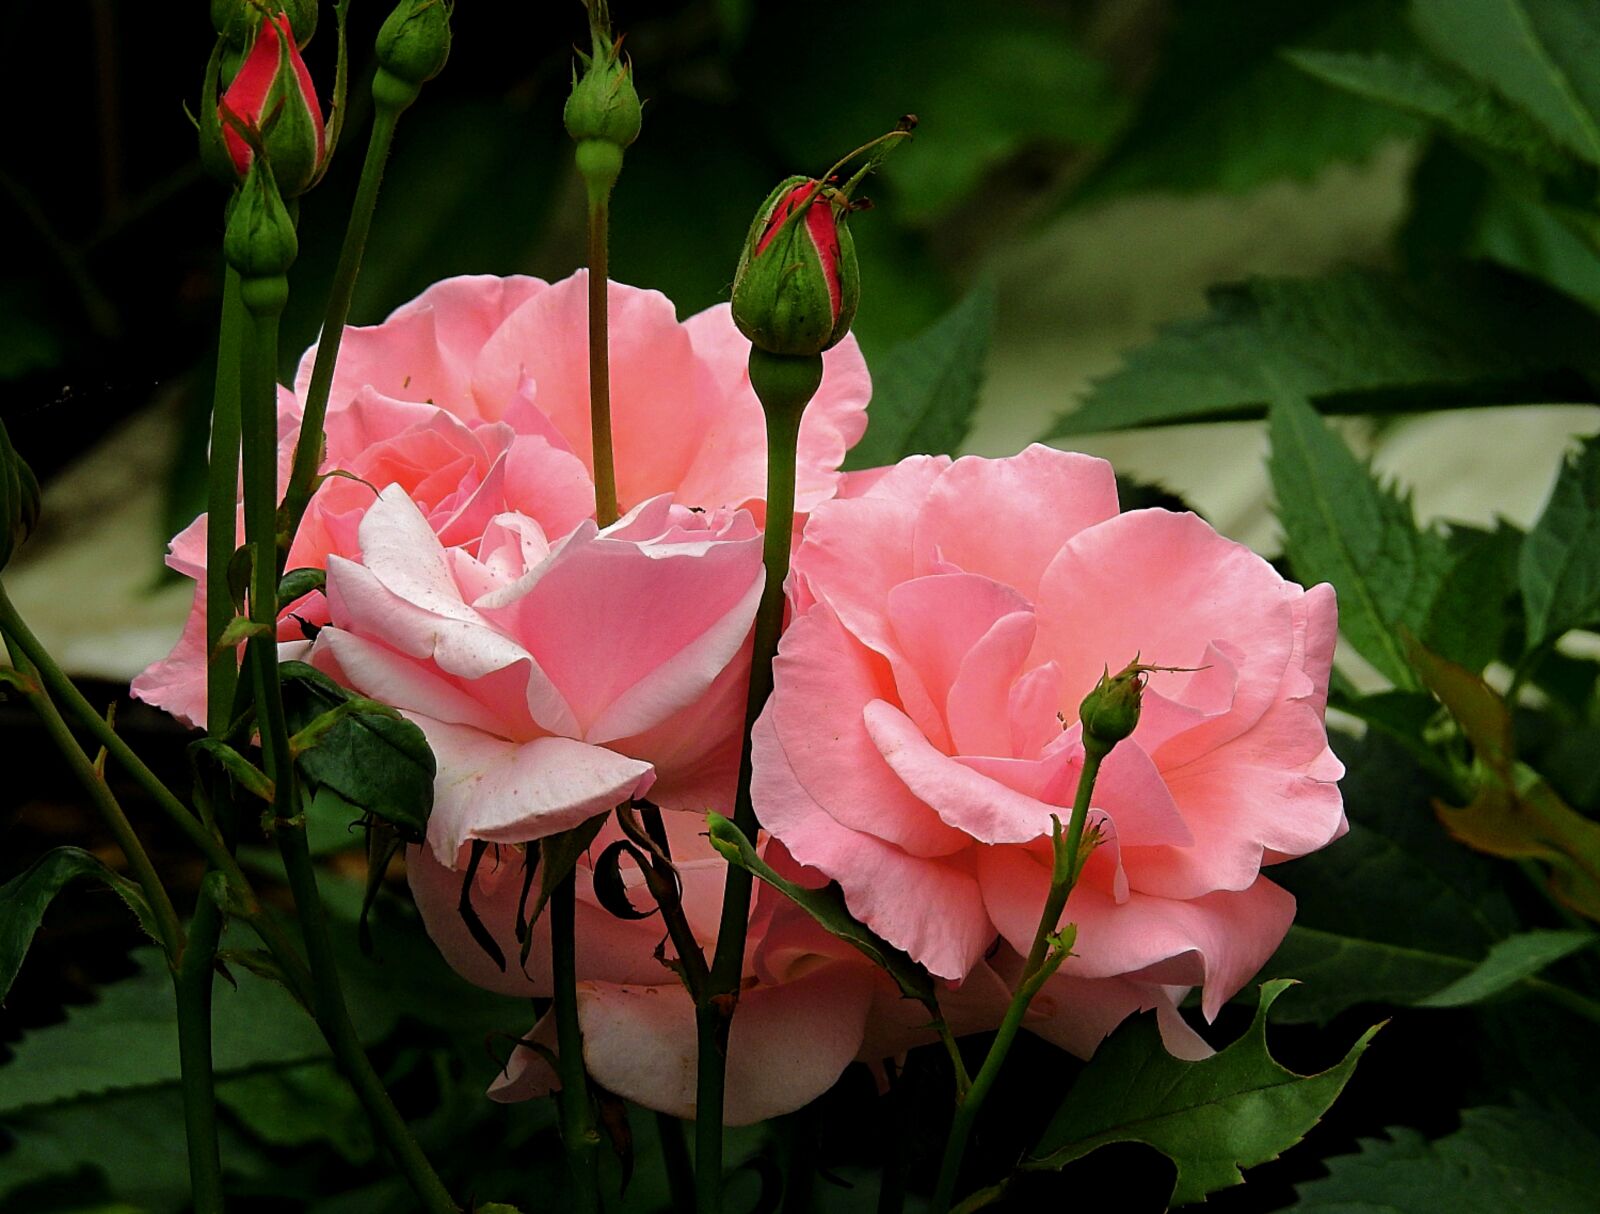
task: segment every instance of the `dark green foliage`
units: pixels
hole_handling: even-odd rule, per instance
[[[1162,1046],[1154,1015],[1145,1014],[1118,1030],[1097,1052],[1031,1153],[1027,1167],[1060,1167],[1114,1142],[1142,1142],[1166,1154],[1178,1166],[1171,1201],[1173,1205],[1202,1200],[1208,1194],[1244,1181],[1239,1169],[1268,1162],[1298,1142],[1336,1099],[1377,1028],[1366,1031],[1337,1066],[1314,1076],[1299,1076],[1280,1065],[1267,1050],[1266,1025],[1269,1008],[1291,983],[1274,981],[1261,987],[1259,1010],[1245,1035],[1212,1057],[1192,1063],[1173,1058]]]
[[[1462,268],[1417,282],[1375,271],[1350,271],[1316,280],[1262,279],[1211,289],[1207,315],[1167,325],[1154,341],[1127,354],[1123,368],[1096,382],[1082,406],[1061,416],[1045,436],[1049,439],[1142,426],[1259,417],[1273,400],[1292,395],[1310,400],[1324,412],[1404,412],[1477,405],[1600,401],[1600,354],[1592,337],[1593,315],[1537,283],[1485,268]]]

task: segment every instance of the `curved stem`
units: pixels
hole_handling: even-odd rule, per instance
[[[608,351],[608,255],[609,190],[589,190],[588,219],[588,323],[590,412],[597,523],[602,529],[618,519],[619,513],[611,429]]]
[[[182,1094],[192,1192],[196,1214],[220,1214],[224,1207],[211,1066],[209,999],[210,963],[222,917],[213,903],[202,897],[187,939],[165,887],[116,798],[68,728],[42,684],[36,691],[24,690],[46,732],[73,771],[119,845],[152,911],[158,935],[172,970],[177,1006]],[[6,642],[14,668],[37,681],[37,670],[13,639]],[[204,966],[204,985],[191,976],[196,965]]]
[[[785,610],[784,583],[788,573],[793,527],[797,440],[803,411],[821,380],[821,358],[785,360],[756,350],[751,355],[752,379],[766,411],[768,450],[766,514],[763,549],[765,582],[756,617],[734,822],[748,838],[756,838],[758,825],[750,793],[752,765],[751,731],[773,688],[772,668]],[[696,1123],[697,1208],[701,1214],[719,1214],[721,1203],[723,1117],[727,1039],[739,992],[753,878],[746,869],[728,866],[715,955],[704,998],[696,1007],[698,1053]],[[775,361],[781,373],[771,376]]]
[[[1086,738],[1084,758],[1064,842],[1059,821],[1055,820],[1053,868],[1050,887],[1030,951],[1001,1024],[981,1066],[964,1092],[958,1090],[956,1110],[946,1143],[932,1205],[933,1214],[944,1214],[951,1209],[967,1143],[984,1103],[998,1076],[1033,998],[1071,953],[1056,934],[1062,913],[1082,867],[1081,846],[1093,790],[1101,763],[1112,748]]]
[[[323,429],[336,362],[397,121],[404,107],[377,99],[366,155],[324,314],[324,320],[306,398],[287,491],[283,503],[290,537],[294,534],[311,497],[322,456]]]
[[[573,1183],[573,1210],[580,1214],[596,1214],[600,1209],[598,1170],[599,1135],[594,1123],[584,1059],[576,993],[575,918],[575,872],[570,872],[553,891],[550,902],[553,977],[558,1044],[557,1061],[561,1085],[559,1101],[562,1135]]]
[[[80,726],[109,752],[178,830],[223,874],[235,903],[229,908],[247,921],[284,970],[293,992],[304,1001],[310,981],[304,963],[276,921],[264,910],[242,868],[217,835],[211,832],[152,772],[61,671],[15,609],[0,582],[0,630],[28,660],[51,697],[70,712]]]

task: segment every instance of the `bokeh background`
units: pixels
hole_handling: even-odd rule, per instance
[[[856,331],[872,367],[912,355],[915,339],[955,308],[992,309],[979,407],[958,449],[999,456],[1038,438],[1163,326],[1204,313],[1207,287],[1260,275],[1306,277],[1348,266],[1406,269],[1469,256],[1538,275],[1578,302],[1600,307],[1600,259],[1420,121],[1324,85],[1283,58],[1284,49],[1399,49],[1411,40],[1403,5],[1382,0],[873,0],[792,6],[745,0],[616,0],[646,114],[614,198],[613,277],[666,292],[684,316],[724,299],[752,209],[781,176],[820,168],[913,111],[919,134],[866,189],[876,207],[853,221],[865,285]],[[191,592],[161,569],[164,541],[200,509],[224,191],[199,173],[190,121],[212,35],[202,4],[142,6],[118,0],[2,0],[0,22],[10,52],[0,91],[0,416],[46,485],[44,523],[5,577],[12,597],[65,667],[109,702],[175,639]],[[438,278],[468,271],[564,276],[581,261],[583,198],[559,117],[584,19],[580,5],[460,2],[452,61],[401,123],[351,318],[370,324]],[[365,991],[382,1056],[434,1143],[494,1142],[481,1163],[484,1196],[560,1182],[546,1111],[489,1109],[477,1094],[493,1067],[483,1041],[506,1022],[433,962],[395,898],[389,970]],[[228,1028],[251,1058],[228,1096],[233,1157],[260,1209],[404,1210],[342,1090],[265,994]],[[145,1077],[108,1085],[87,1074],[51,1090],[54,1120],[0,1156],[0,1202],[9,1210],[182,1210],[181,1146],[171,1089]],[[1570,437],[1600,428],[1593,403],[1346,420],[1345,434],[1413,492],[1420,513],[1482,523],[1535,516]],[[159,1048],[163,986],[114,907],[58,908],[0,1018],[0,1042],[76,1017],[127,1052]],[[1275,552],[1262,425],[1248,421],[1082,436],[1071,441],[1193,505],[1226,534]],[[371,41],[388,5],[356,0],[351,11],[352,102],[343,146],[328,179],[304,201],[301,254],[284,331],[285,375],[314,334],[365,141]],[[96,842],[95,829],[17,705],[0,704],[6,788],[0,795],[0,879],[57,841]],[[854,1072],[830,1101],[820,1148],[814,1127],[743,1139],[752,1202],[786,1152],[818,1148],[843,1180],[880,1157],[871,1084]],[[1379,1128],[1411,1089],[1448,1072],[1449,1040],[1384,1038],[1324,1134],[1333,1144]],[[1300,1175],[1290,1160],[1213,1203],[1231,1210],[1280,1208]],[[123,726],[181,774],[184,737],[172,726],[123,702]],[[306,52],[326,98],[334,61],[331,19]],[[818,1209],[870,1208],[870,1193],[833,1188]],[[1092,1165],[1111,1175],[1148,1157],[1113,1150]],[[1289,1034],[1309,1068],[1335,1059]],[[1062,1078],[1061,1064],[1038,1056],[1032,1075]]]

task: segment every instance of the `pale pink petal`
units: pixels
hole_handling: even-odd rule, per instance
[[[1242,732],[1267,709],[1294,645],[1293,604],[1302,594],[1248,548],[1221,537],[1195,515],[1140,509],[1080,531],[1068,541],[1041,580],[1039,595],[1039,653],[1060,663],[1070,713],[1107,667],[1117,671],[1135,658],[1157,666],[1201,667],[1213,641],[1231,641],[1241,655],[1238,687],[1228,716],[1233,733]],[[1159,672],[1152,675],[1149,686],[1164,694],[1185,684],[1188,674]]]
[[[443,723],[416,713],[407,713],[427,737],[438,764],[434,805],[428,828],[429,842],[440,861],[449,862],[469,838],[512,844],[567,830],[648,790],[653,775],[650,764],[564,737],[545,737],[522,743],[508,742],[468,727]]]
[[[955,461],[931,489],[917,523],[914,542],[920,566],[927,567],[936,551],[942,560],[967,571],[981,574],[1012,587],[1029,600],[1035,599],[1042,574],[1065,542],[1078,532],[1118,514],[1117,490],[1111,465],[1101,459],[1035,444],[1007,459],[963,458]]]
[[[791,798],[797,806],[816,806],[844,827],[872,834],[904,852],[925,856],[946,854],[966,846],[967,836],[947,825],[892,772],[870,737],[861,712],[870,702],[895,694],[885,662],[854,641],[826,608],[820,606],[791,623],[780,644],[774,667],[776,688],[762,717],[771,727],[772,750],[754,752],[758,779],[764,761],[772,765],[770,795]],[[755,804],[764,822],[769,813],[759,797]]]
[[[725,1124],[751,1125],[798,1109],[829,1089],[860,1049],[874,978],[867,965],[831,963],[780,987],[757,986],[742,993],[728,1042]],[[685,990],[675,982],[658,986],[579,985],[579,1007],[589,1074],[604,1088],[649,1108],[687,1119],[694,1118],[697,1047],[693,1004]]]
[[[993,941],[993,934],[967,854],[932,859],[915,857],[877,837],[843,827],[813,799],[795,775],[774,732],[770,707],[757,723],[753,739],[755,759],[752,793],[764,827],[783,842],[798,862],[816,868],[841,884],[850,911],[940,977],[963,979]]]
[[[875,699],[862,711],[866,729],[884,762],[916,797],[928,805],[948,825],[982,843],[1023,843],[1049,834],[1051,807],[1030,796],[1023,795],[937,750],[909,718],[895,706]]]
[[[133,679],[130,690],[133,697],[169,713],[191,728],[204,728],[207,710],[206,596],[203,583],[197,586],[191,608],[178,641],[167,657],[154,663]]]
[[[522,277],[501,278],[484,275],[444,279],[391,314],[382,324],[368,327],[347,326],[342,338],[330,396],[330,415],[343,407],[366,384],[398,400],[428,401],[467,420],[498,414],[481,413],[470,395],[471,372],[481,348],[511,313],[546,287],[540,280]],[[311,346],[301,360],[295,383],[296,396],[305,399],[318,346]]]
[[[602,536],[575,537],[539,569],[536,579],[520,597],[480,601],[483,616],[508,634],[527,639],[530,651],[573,710],[576,734],[600,743],[643,732],[697,700],[742,647],[754,617],[763,577],[759,538],[648,548]]]
[[[612,282],[608,289],[612,437],[619,498],[624,508],[678,487],[695,456],[717,393],[708,370],[698,359],[670,301],[664,295]],[[474,372],[473,393],[484,416],[498,419],[508,408],[526,377],[534,382],[533,404],[548,417],[584,463],[592,469],[587,348],[587,272],[581,270],[528,301],[511,315],[484,347]]]

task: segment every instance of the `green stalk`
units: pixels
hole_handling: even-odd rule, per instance
[[[226,575],[237,542],[236,529],[240,443],[240,371],[245,318],[238,273],[230,266],[226,271],[213,400],[207,494],[206,642],[207,646],[207,732],[218,738],[225,734],[238,673],[238,657],[232,650],[216,653],[218,642],[234,613]]]
[[[765,582],[757,613],[734,820],[748,838],[755,839],[758,827],[750,791],[752,764],[751,730],[773,687],[772,665],[781,632],[793,526],[798,431],[804,410],[821,382],[821,356],[775,356],[754,348],[750,361],[752,382],[766,414],[768,450],[766,513],[763,549]],[[704,997],[696,1007],[698,1054],[696,1124],[697,1208],[700,1214],[720,1214],[726,1045],[740,987],[753,878],[747,870],[730,864],[727,871],[717,947]]]
[[[1062,912],[1083,865],[1079,852],[1099,767],[1111,748],[1085,736],[1085,754],[1063,847],[1056,820],[1055,855],[1050,889],[1034,940],[1004,1018],[979,1070],[965,1092],[958,1091],[955,1115],[948,1135],[932,1206],[933,1214],[945,1214],[951,1208],[966,1146],[979,1114],[999,1074],[1033,998],[1071,953],[1069,949],[1053,942]]]
[[[611,426],[608,354],[608,252],[609,186],[600,189],[591,184],[589,190],[588,217],[588,316],[590,412],[597,523],[602,528],[616,521],[619,515]]]
[[[46,688],[37,664],[2,618],[10,660],[17,672],[37,683],[37,690],[21,688],[53,744],[64,758],[122,850],[135,879],[150,905],[162,947],[171,963],[175,965],[185,949],[184,933],[170,898],[149,857],[110,788],[69,729]],[[9,607],[1,588],[0,601]]]
[[[196,1214],[219,1214],[225,1207],[215,1108],[215,1084],[212,1050],[212,991],[215,954],[223,924],[223,913],[214,901],[202,892],[197,902],[183,956],[174,976],[180,1059],[180,1076],[193,1202]]]
[[[399,116],[417,93],[413,88],[407,96],[392,89],[395,79],[381,69],[374,83],[374,117],[359,183],[326,305],[323,324],[304,407],[302,422],[283,505],[288,525],[288,535],[293,536],[313,494],[322,454],[324,425],[334,371],[384,171]],[[281,560],[273,566],[281,573]]]
[[[274,828],[306,948],[314,1015],[340,1067],[399,1168],[429,1214],[456,1214],[456,1205],[419,1146],[366,1055],[350,1018],[301,817],[278,668],[277,647],[276,476],[276,376],[279,318],[287,292],[245,291],[245,301],[254,321],[242,407],[246,540],[254,554],[249,608],[252,621],[267,626],[269,634],[252,638],[246,651],[252,670],[265,773],[273,782]]]
[[[598,1214],[600,1207],[598,1164],[600,1139],[593,1116],[583,1052],[576,993],[575,920],[575,873],[569,873],[554,890],[550,901],[553,976],[558,1045],[557,1062],[561,1086],[559,1103],[562,1135],[573,1183],[572,1210],[579,1214]]]

